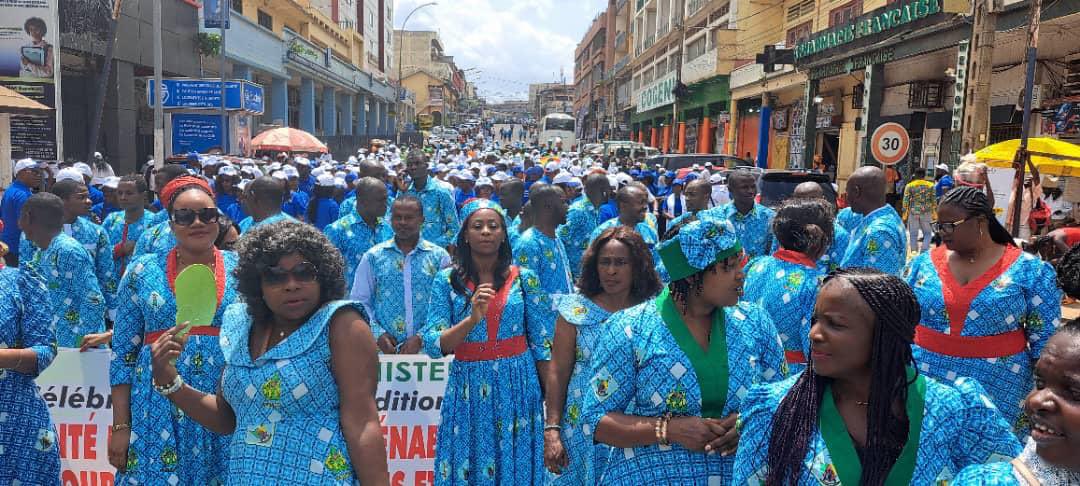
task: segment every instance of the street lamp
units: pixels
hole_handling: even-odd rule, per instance
[[[423,8],[437,5],[437,2],[431,2],[419,5],[413,9],[405,18],[401,27],[402,36],[398,45],[398,54],[397,58],[398,64],[398,77],[397,104],[403,104],[402,96],[404,92],[402,74],[402,45],[404,42],[407,22],[414,13]],[[401,125],[397,126],[396,143],[400,146]],[[405,122],[399,114],[399,123]],[[398,109],[400,114],[403,110]]]

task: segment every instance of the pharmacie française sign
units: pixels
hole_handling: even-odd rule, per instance
[[[796,61],[848,44],[860,39],[895,30],[917,21],[929,18],[938,14],[962,11],[964,2],[956,2],[952,0],[909,0],[884,7],[862,15],[847,23],[816,33],[809,39],[796,45],[794,56]]]

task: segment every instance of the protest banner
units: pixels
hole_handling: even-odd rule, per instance
[[[443,399],[452,359],[432,359],[422,355],[384,355],[380,357],[379,380],[376,396],[376,403],[388,452],[388,465],[391,485],[396,486],[429,486],[434,484],[434,468],[435,446]]]

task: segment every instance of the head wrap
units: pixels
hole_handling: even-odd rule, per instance
[[[664,241],[659,247],[658,252],[671,280],[676,281],[694,275],[710,266],[739,252],[742,248],[731,223],[726,220],[709,218],[692,222],[682,227],[675,238]]]
[[[466,226],[468,220],[472,214],[482,209],[490,209],[495,211],[503,218],[504,226],[508,232],[510,224],[508,220],[504,209],[499,204],[488,199],[478,198],[473,198],[464,204],[460,210],[461,218],[461,224],[453,239],[456,242],[460,234]]]
[[[213,198],[215,197],[214,192],[206,181],[200,178],[191,176],[181,176],[166,184],[159,194],[162,204],[167,208],[171,206],[175,197],[185,188],[196,187],[202,190]]]

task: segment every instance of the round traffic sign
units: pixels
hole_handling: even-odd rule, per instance
[[[870,144],[871,154],[873,158],[883,165],[893,165],[901,161],[908,153],[910,146],[910,138],[904,126],[894,122],[889,122],[881,125],[872,133]]]

